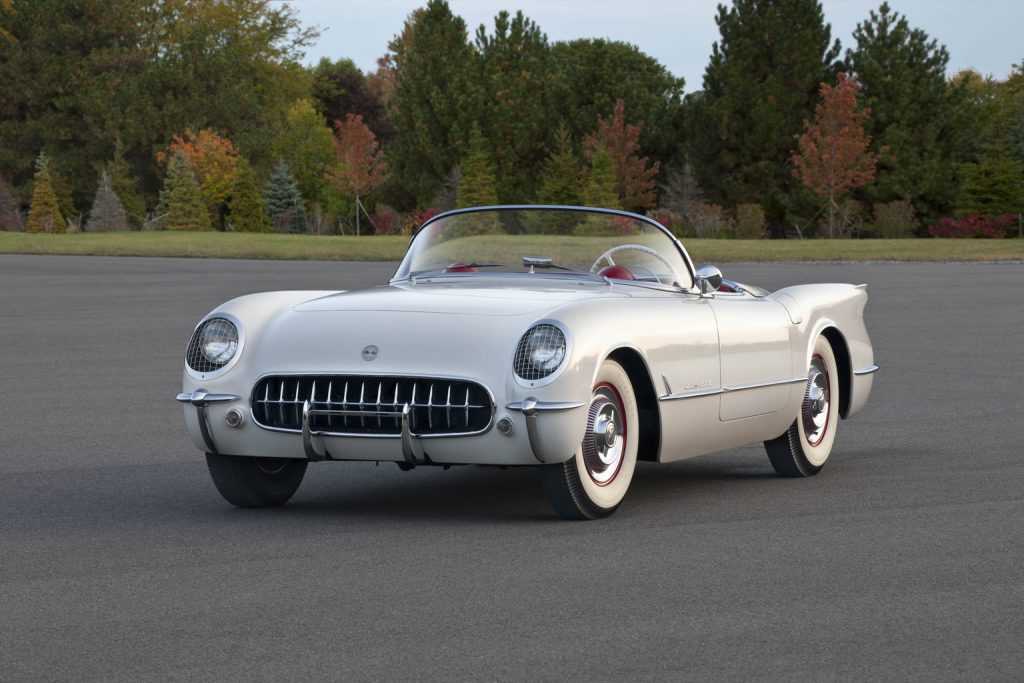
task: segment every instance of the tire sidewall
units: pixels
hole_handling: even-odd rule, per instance
[[[608,385],[618,394],[626,423],[625,446],[623,452],[621,466],[613,479],[603,486],[596,483],[590,476],[583,454],[582,446],[578,447],[573,459],[576,471],[582,490],[592,504],[604,510],[612,510],[620,504],[628,489],[636,467],[638,446],[639,416],[635,394],[628,376],[623,367],[614,361],[606,360],[599,370],[593,386]]]
[[[802,419],[798,416],[796,422],[799,438],[799,446],[808,466],[816,471],[824,465],[830,454],[836,437],[839,420],[839,381],[838,368],[834,353],[830,344],[824,336],[819,336],[816,340],[811,356],[820,356],[826,367],[829,386],[829,411],[827,427],[824,434],[816,445],[812,445],[808,440]],[[810,358],[807,365],[810,367]]]

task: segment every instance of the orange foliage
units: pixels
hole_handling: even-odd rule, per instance
[[[375,135],[363,121],[363,116],[349,113],[344,121],[335,120],[336,133],[333,141],[339,165],[330,171],[331,180],[341,193],[347,196],[366,195],[384,183],[387,178],[387,171]]]
[[[175,135],[167,151],[157,154],[158,163],[162,163],[179,151],[186,157],[199,183],[202,195],[212,211],[216,205],[224,203],[229,195],[232,181],[237,172],[240,159],[240,152],[231,141],[210,129],[202,129],[197,133],[187,128],[183,136]]]
[[[659,171],[659,161],[647,167],[648,158],[638,156],[639,138],[642,131],[642,124],[626,124],[623,99],[618,99],[615,104],[612,120],[606,121],[599,114],[597,130],[586,138],[585,143],[586,156],[590,160],[599,148],[605,148],[611,156],[615,177],[616,191],[622,206],[629,210],[642,210],[652,207],[656,203],[655,178]]]

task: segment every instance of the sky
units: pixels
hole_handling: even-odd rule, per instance
[[[716,2],[707,0],[448,0],[453,12],[465,20],[472,36],[482,22],[491,30],[494,16],[501,10],[521,11],[540,26],[551,42],[581,38],[604,38],[632,43],[686,81],[685,92],[699,90],[713,42],[719,38],[715,22]],[[922,29],[947,47],[950,54],[949,74],[968,67],[1000,79],[1007,77],[1012,64],[1024,61],[1024,43],[1019,36],[1024,23],[1024,0],[890,0],[890,7],[906,16],[912,27]],[[401,31],[405,18],[427,0],[290,0],[289,4],[297,10],[304,24],[319,26],[323,34],[316,45],[307,50],[306,62],[314,63],[322,57],[351,59],[364,71],[376,70],[376,60],[386,52],[388,42]],[[831,24],[833,38],[839,38],[844,50],[853,44],[852,33],[856,25],[881,4],[881,0],[823,0],[826,21]]]

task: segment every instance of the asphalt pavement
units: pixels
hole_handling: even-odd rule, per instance
[[[212,487],[203,457],[186,437],[178,403],[183,348],[196,321],[220,302],[239,294],[270,289],[348,289],[384,282],[394,264],[67,257],[0,256],[0,680],[438,680],[588,680],[828,679],[1019,680],[1024,676],[1024,402],[1023,398],[1024,266],[1017,264],[789,264],[725,266],[725,277],[773,288],[804,282],[867,282],[870,296],[866,316],[880,370],[867,409],[841,424],[833,454],[821,475],[801,480],[778,479],[759,445],[669,465],[641,463],[625,503],[610,519],[588,523],[563,522],[552,513],[531,469],[458,468],[400,471],[394,465],[313,463],[293,501],[283,508],[257,511],[230,508]]]

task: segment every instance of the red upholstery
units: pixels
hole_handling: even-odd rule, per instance
[[[635,278],[632,272],[626,267],[619,265],[606,266],[598,274],[611,279],[635,280]]]
[[[443,272],[448,273],[477,272],[478,272],[477,268],[468,265],[464,263],[459,262],[448,265]]]
[[[729,293],[734,293],[738,290],[723,282],[717,289],[718,292]]]

